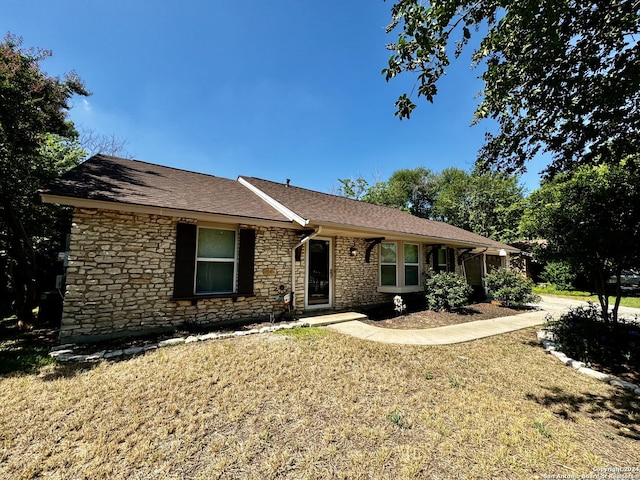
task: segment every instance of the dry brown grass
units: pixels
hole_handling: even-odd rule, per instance
[[[542,478],[542,474],[589,474],[597,466],[639,466],[639,402],[611,387],[565,367],[538,346],[532,329],[464,344],[444,347],[414,347],[377,344],[312,328],[294,337],[271,334],[169,348],[117,363],[102,363],[86,371],[62,366],[48,367],[39,374],[0,378],[0,477],[18,479],[39,477],[57,479],[108,478],[194,478],[355,478]]]

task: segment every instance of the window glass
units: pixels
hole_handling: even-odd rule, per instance
[[[235,283],[236,231],[230,230],[204,228],[199,228],[198,233],[195,293],[226,293],[234,291]]]
[[[439,248],[441,249],[438,249],[438,265],[446,270],[447,264],[447,250],[443,248]]]
[[[225,230],[201,228],[198,235],[198,251],[197,256],[200,258],[224,258],[233,259],[235,256],[235,231],[229,230]]]
[[[386,286],[396,286],[396,265],[381,265],[381,285]]]
[[[381,251],[381,263],[391,263],[396,264],[396,243],[382,243],[380,253]]]
[[[405,264],[418,264],[418,256],[419,258],[418,249],[418,244],[404,244],[404,258]]]
[[[397,268],[396,264],[397,260],[397,245],[394,243],[381,243],[380,248],[381,265],[380,274],[380,284],[384,286],[396,286],[397,280]]]
[[[414,286],[419,285],[419,270],[418,266],[409,265],[405,265],[405,285],[410,286]]]
[[[234,283],[234,264],[229,262],[207,262],[197,261],[196,290],[198,293],[221,292],[232,292]]]

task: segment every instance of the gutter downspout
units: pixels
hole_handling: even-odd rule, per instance
[[[291,255],[292,270],[291,273],[291,284],[292,302],[293,310],[296,311],[296,297],[295,293],[296,287],[296,272],[295,253],[296,249],[302,246],[321,233],[322,229],[322,226],[319,226],[314,232],[305,237],[301,240],[293,247],[292,246]]]

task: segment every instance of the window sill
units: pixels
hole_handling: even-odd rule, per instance
[[[215,299],[230,299],[235,303],[239,297],[255,297],[255,293],[220,293],[218,294],[206,294],[196,295],[184,297],[172,297],[169,301],[190,301],[193,306],[200,300]]]
[[[423,292],[423,286],[406,286],[402,287],[394,286],[378,286],[376,290],[380,293],[410,293]]]

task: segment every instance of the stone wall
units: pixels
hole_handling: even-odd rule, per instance
[[[369,305],[390,301],[391,295],[377,292],[379,282],[378,263],[379,250],[376,246],[371,252],[370,263],[365,262],[366,248],[370,244],[363,239],[344,237],[336,237],[334,243],[335,252],[334,283],[334,297],[335,307],[339,309],[352,307],[356,305],[360,306]],[[354,247],[358,250],[354,256],[350,255],[349,251],[350,247]]]
[[[61,330],[61,341],[82,341],[156,330],[172,329],[185,323],[204,324],[250,320],[263,320],[282,311],[283,303],[275,299],[279,285],[283,285],[288,293],[291,288],[291,249],[301,238],[295,230],[237,224],[237,228],[255,228],[256,234],[254,296],[172,301],[177,223],[196,223],[194,219],[91,209],[75,208],[72,228],[66,293]],[[337,310],[392,301],[393,294],[378,293],[378,248],[373,248],[369,264],[364,260],[368,244],[363,238],[333,237],[333,305]],[[300,313],[304,310],[306,244],[296,265],[296,307]],[[430,262],[426,255],[428,249],[423,247],[424,271],[429,268]],[[354,246],[358,252],[353,256],[348,252]]]
[[[173,290],[176,226],[177,222],[194,222],[190,219],[90,209],[75,209],[72,229],[66,291],[61,332],[61,341],[74,341],[100,338],[151,330],[170,329],[186,322],[206,324],[219,322],[266,318],[275,310],[281,311],[282,304],[274,299],[277,287],[282,284],[289,290],[291,278],[291,247],[299,239],[293,231],[278,228],[256,227],[256,241],[254,297],[200,299],[196,302],[186,301],[170,301]]]

